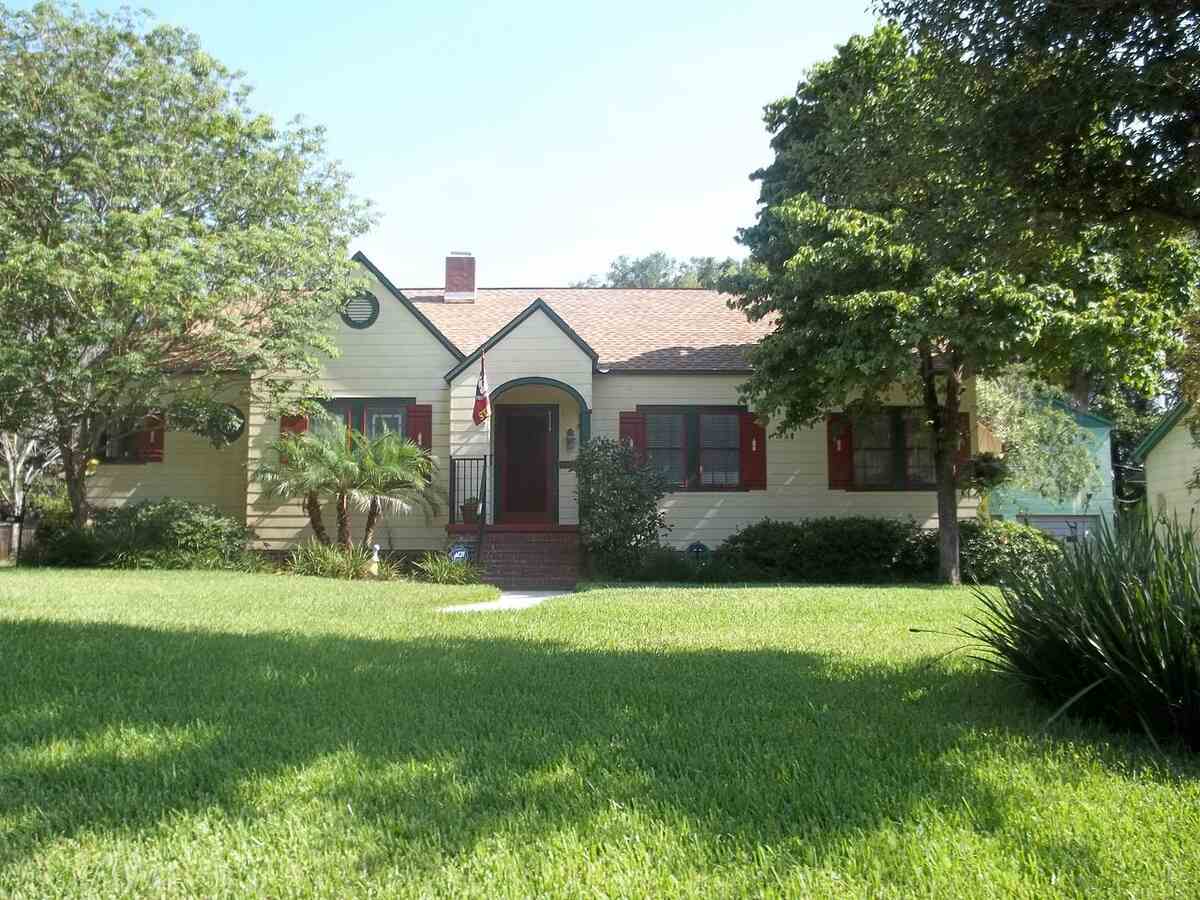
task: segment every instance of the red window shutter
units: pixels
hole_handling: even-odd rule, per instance
[[[646,443],[646,420],[644,415],[636,412],[620,412],[619,417],[619,439],[622,444],[628,443],[638,452],[639,458],[645,459]]]
[[[972,454],[972,445],[970,425],[970,414],[962,411],[959,416],[958,442],[955,463],[956,474],[961,475],[969,464]]]
[[[741,487],[746,490],[765,490],[767,486],[766,447],[766,428],[752,412],[741,412],[740,417],[740,473]]]
[[[432,451],[432,406],[428,404],[412,404],[406,408],[406,436],[423,449],[427,451]]]
[[[280,435],[291,433],[296,434],[305,433],[308,429],[309,422],[307,416],[297,415],[283,415],[280,420]]]
[[[142,430],[133,435],[135,455],[139,462],[148,463],[161,463],[164,458],[165,424],[162,415],[152,414],[145,417]]]
[[[828,468],[829,488],[844,490],[853,488],[853,443],[851,423],[849,417],[843,414],[829,414],[827,418]]]

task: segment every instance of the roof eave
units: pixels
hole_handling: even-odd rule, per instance
[[[539,311],[545,313],[550,320],[590,358],[594,372],[599,370],[599,357],[595,350],[564,321],[543,299],[539,297],[489,338],[474,351],[465,357],[460,357],[460,362],[445,374],[445,380],[450,383],[485,353],[496,345],[526,320]]]
[[[1168,411],[1155,427],[1134,450],[1132,456],[1136,462],[1144,462],[1146,458],[1154,449],[1190,410],[1191,404],[1185,401],[1178,403],[1175,407]]]
[[[465,357],[461,350],[398,289],[376,265],[360,250],[352,256],[352,260],[361,264],[439,341],[457,360],[461,360]]]

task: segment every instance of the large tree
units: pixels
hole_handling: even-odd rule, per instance
[[[283,128],[251,110],[244,82],[203,51],[194,35],[174,27],[149,27],[125,12],[111,17],[42,3],[25,12],[0,7],[0,328],[0,429],[22,433],[59,452],[77,522],[86,517],[85,473],[102,446],[154,424],[206,433],[218,443],[230,433],[227,395],[248,385],[257,398],[275,402],[288,392],[307,390],[321,354],[334,351],[327,332],[337,310],[356,289],[348,242],[368,225],[367,209],[348,192],[347,175],[325,157],[322,130],[297,124]]]
[[[1200,6],[1190,0],[876,0],[877,9],[900,22],[911,38],[925,49],[967,67],[977,88],[971,100],[979,116],[978,140],[1009,178],[1036,196],[1044,208],[1111,221],[1132,216],[1161,218],[1193,228],[1200,228]]]
[[[957,465],[961,402],[970,379],[1001,374],[1017,361],[1055,377],[1078,370],[1129,371],[1129,378],[1151,378],[1186,301],[1191,249],[1166,231],[1064,216],[1043,217],[1036,197],[1018,190],[975,137],[974,82],[933,52],[913,51],[899,29],[888,27],[846,43],[833,60],[814,68],[792,97],[768,106],[766,118],[776,159],[754,177],[762,182],[758,222],[740,233],[752,253],[752,264],[725,283],[749,316],[774,322],[774,331],[754,350],[746,396],[784,432],[815,423],[834,410],[866,408],[886,401],[896,385],[907,391],[932,432],[941,538],[941,575],[949,582],[959,581],[957,505],[961,474]],[[948,79],[957,81],[958,93],[942,90]]]
[[[594,276],[573,285],[579,287],[639,288],[692,288],[717,289],[721,277],[737,271],[739,261],[731,257],[721,259],[714,257],[691,257],[685,260],[674,258],[663,252],[659,251],[638,257],[619,256],[611,262],[607,273],[604,277]]]

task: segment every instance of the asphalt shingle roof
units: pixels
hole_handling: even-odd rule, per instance
[[[716,370],[743,371],[748,368],[744,352],[769,332],[767,323],[749,323],[742,312],[727,308],[728,295],[709,290],[590,288],[479,288],[474,303],[444,303],[442,289],[399,289],[462,352],[469,355],[540,297],[599,355],[600,368],[630,370]]]

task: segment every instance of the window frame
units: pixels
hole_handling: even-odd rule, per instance
[[[683,415],[684,463],[685,482],[673,484],[669,493],[720,493],[749,492],[751,488],[745,487],[745,468],[742,461],[744,450],[741,443],[741,416],[747,412],[745,405],[693,404],[638,404],[636,408],[637,413],[647,418],[647,433],[649,429],[649,417],[655,415]],[[729,415],[735,417],[737,423],[738,483],[734,485],[703,485],[700,464],[702,447],[700,437],[700,419],[701,415]],[[646,452],[649,459],[648,436]]]
[[[910,433],[908,425],[911,416],[923,417],[924,411],[921,407],[894,405],[886,405],[880,408],[849,416],[850,432],[857,453],[857,422],[867,415],[886,415],[889,420],[891,440],[889,444],[891,476],[887,484],[859,484],[857,461],[852,458],[850,470],[853,483],[843,490],[854,492],[936,492],[937,486],[936,457],[934,461],[933,479],[929,482],[913,480],[909,465]]]
[[[646,445],[645,449],[647,461],[651,461],[653,451],[657,449],[666,450],[676,450],[676,448],[655,448],[650,446],[650,428],[649,415],[674,416],[681,419],[680,438],[680,445],[676,452],[682,457],[680,469],[683,476],[683,481],[675,482],[669,482],[675,490],[687,490],[690,482],[691,474],[689,467],[690,451],[688,414],[684,411],[677,409],[661,409],[643,414],[646,418]]]
[[[400,437],[407,437],[410,416],[407,408],[415,405],[415,398],[386,396],[388,397],[371,396],[367,397],[335,397],[321,401],[322,407],[336,420],[341,420],[346,427],[368,437],[368,417],[372,404],[392,406],[404,409],[403,418],[404,427],[400,433]]]

